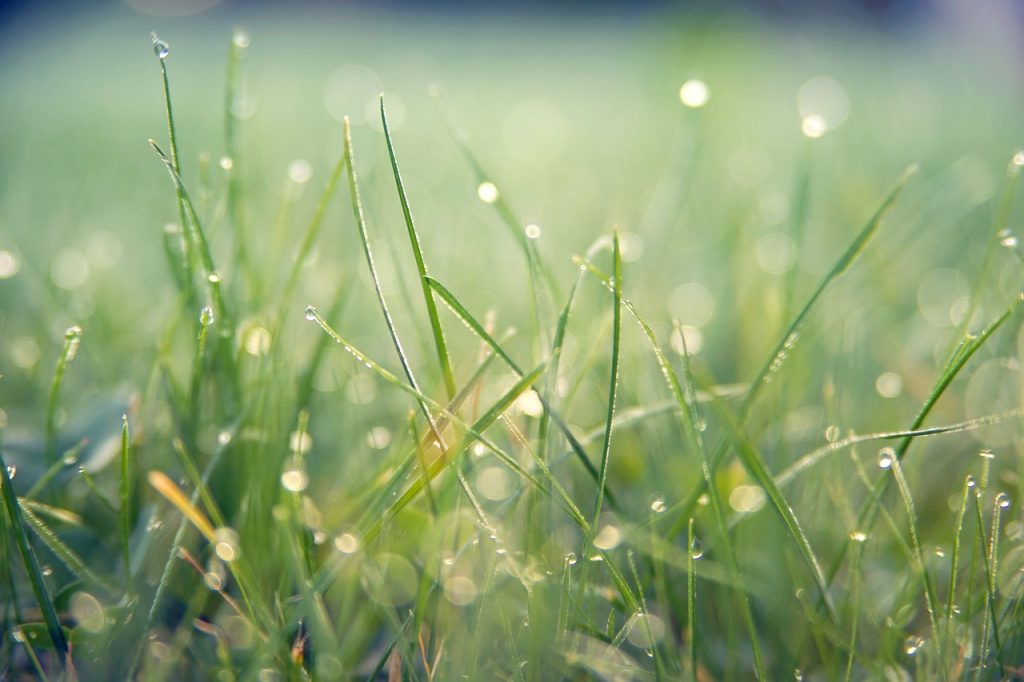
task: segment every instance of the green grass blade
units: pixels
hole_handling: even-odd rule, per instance
[[[8,468],[1,453],[0,456],[0,494],[3,498],[7,515],[23,565],[30,582],[45,623],[53,647],[56,654],[58,669],[62,669],[69,654],[69,647],[49,593],[37,559],[29,541],[24,525],[25,521],[12,484]]]
[[[698,663],[697,652],[698,642],[696,622],[696,558],[695,554],[696,538],[694,531],[694,520],[691,516],[688,523],[687,540],[687,563],[686,567],[687,581],[687,629],[689,641],[690,667],[692,678],[695,682],[698,678]]]
[[[81,342],[82,328],[76,325],[66,329],[63,347],[56,366],[50,389],[47,407],[45,427],[46,457],[48,463],[51,467],[56,464],[58,460],[56,448],[56,417],[60,390],[66,369],[76,357]]]
[[[392,169],[408,233],[410,243],[416,263],[425,304],[430,322],[434,343],[449,399],[455,395],[456,387],[446,343],[434,300],[427,282],[427,273],[419,239],[400,172],[386,113],[383,93],[380,97],[380,114]]]
[[[133,575],[131,568],[131,555],[130,542],[132,523],[131,487],[129,452],[130,446],[129,428],[127,414],[124,414],[122,422],[120,461],[120,522],[122,553],[125,575],[125,589],[128,594],[134,593]]]
[[[397,354],[404,373],[411,387],[416,394],[421,394],[419,387],[394,325],[393,319],[385,300],[369,242],[366,223],[358,186],[358,179],[356,175],[350,121],[346,116],[343,121],[343,133],[345,149],[344,157],[348,176],[353,212],[360,241],[373,283],[376,296],[390,337]],[[446,447],[436,423],[425,402],[417,398],[418,404],[438,444],[442,449]]]
[[[891,469],[907,515],[913,553],[917,570],[921,575],[924,588],[926,605],[939,660],[943,661],[943,646],[939,621],[938,603],[932,578],[927,568],[920,542],[916,509],[910,489],[899,460],[893,453],[889,467]],[[880,458],[880,466],[885,462]]]

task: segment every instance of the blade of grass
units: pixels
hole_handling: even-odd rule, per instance
[[[58,670],[63,670],[65,662],[69,655],[69,647],[52,601],[46,587],[40,567],[25,530],[25,522],[12,485],[8,468],[1,453],[0,456],[0,494],[3,498],[7,515],[15,542],[44,620],[51,643],[56,655]],[[4,433],[0,427],[0,440]]]
[[[65,372],[67,368],[77,355],[81,340],[82,328],[76,325],[66,329],[62,350],[57,363],[50,389],[47,408],[45,426],[45,441],[47,463],[51,466],[57,463],[56,438],[56,416],[60,390]]]
[[[456,387],[445,340],[434,300],[427,282],[427,273],[419,239],[400,172],[386,114],[383,94],[380,94],[380,115],[392,169],[408,233],[409,240],[415,260],[425,304],[430,322],[434,342],[449,400],[456,394]]]
[[[131,566],[131,556],[130,541],[132,525],[131,488],[129,455],[130,443],[128,419],[127,414],[124,414],[122,419],[121,450],[120,509],[122,557],[124,565],[125,577],[125,592],[130,595],[134,593],[134,584]]]
[[[895,452],[891,450],[892,454],[889,465],[901,497],[907,515],[913,553],[917,570],[920,574],[924,587],[926,605],[939,660],[944,662],[941,632],[939,626],[939,608],[933,580],[928,572],[920,542],[916,510],[912,495],[901,465],[899,459],[895,457]],[[891,455],[881,453],[879,461],[880,466],[884,465],[884,458]]]

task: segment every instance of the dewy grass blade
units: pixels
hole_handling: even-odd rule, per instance
[[[62,351],[57,363],[50,389],[46,415],[45,432],[45,439],[46,457],[48,464],[52,466],[56,464],[58,460],[56,446],[56,418],[59,399],[59,394],[65,372],[67,368],[77,355],[81,341],[82,333],[82,328],[76,325],[66,329]]]
[[[445,304],[521,378],[523,371],[492,336],[487,332],[479,322],[443,284],[428,276],[427,281],[432,290],[437,293]],[[536,387],[534,387],[545,413],[554,422],[566,439],[571,448],[596,483],[599,479],[599,472],[594,466],[581,443],[572,432],[563,418],[555,411],[547,397]],[[609,503],[614,506],[618,504],[611,491],[606,488],[605,493]],[[558,356],[552,356],[552,362],[556,361]]]
[[[452,398],[456,392],[456,387],[446,343],[434,300],[427,282],[427,273],[419,239],[398,165],[392,137],[390,131],[382,93],[380,97],[380,114],[391,165],[408,233],[409,240],[415,260],[425,303],[448,397]]]
[[[385,300],[369,242],[362,204],[358,187],[358,180],[356,175],[350,121],[347,116],[343,119],[344,155],[348,176],[353,212],[360,241],[373,283],[376,296],[383,315],[388,332],[407,380],[415,394],[421,394],[420,390],[395,328],[392,316]],[[441,451],[448,449],[438,427],[425,402],[417,398],[417,402]]]
[[[23,515],[11,482],[10,471],[2,455],[2,441],[3,429],[0,425],[0,496],[2,496],[8,520],[27,575],[31,584],[56,656],[58,669],[62,669],[69,654],[69,647],[54,606],[46,587],[38,561],[27,536]]]
[[[619,369],[621,345],[622,274],[620,240],[617,229],[613,236],[613,325],[609,383],[605,427],[605,435],[601,453],[598,484],[593,515],[592,532],[596,532],[602,512],[610,458],[614,415],[619,389]],[[589,545],[592,538],[587,536],[584,551],[589,553]]]
[[[939,626],[939,615],[938,604],[933,581],[926,565],[920,542],[916,509],[910,489],[899,460],[893,451],[884,451],[879,456],[879,466],[891,469],[907,515],[913,552],[917,569],[921,576],[924,588],[926,605],[939,660],[944,662],[941,632]],[[883,466],[889,453],[893,453],[888,462],[888,467]]]
[[[125,575],[125,589],[128,594],[132,594],[134,590],[134,583],[131,565],[131,552],[130,543],[132,523],[131,485],[129,456],[130,452],[130,439],[127,413],[122,416],[122,424],[120,456],[120,505],[119,509],[121,536],[122,553]]]

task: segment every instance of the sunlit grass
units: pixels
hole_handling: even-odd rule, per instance
[[[857,94],[822,76],[805,82],[782,140],[794,147],[779,159],[749,146],[716,156],[731,130],[714,108],[729,89],[689,76],[669,96],[681,116],[661,136],[667,161],[645,193],[632,189],[599,226],[576,221],[563,205],[549,223],[521,180],[505,183],[499,147],[465,135],[459,108],[436,90],[429,111],[405,110],[398,128],[386,95],[340,119],[319,160],[261,169],[267,138],[248,135],[249,34],[235,32],[227,49],[222,155],[195,157],[177,100],[171,48],[154,34],[155,74],[168,140],[150,140],[152,165],[163,168],[163,198],[146,217],[149,261],[143,313],[113,318],[103,311],[130,309],[140,284],[114,269],[112,287],[79,283],[73,256],[42,267],[3,229],[2,286],[27,281],[24,292],[67,290],[34,312],[41,329],[73,317],[59,346],[10,320],[18,342],[4,342],[3,415],[17,438],[3,440],[0,554],[0,674],[55,679],[747,679],[996,679],[1016,673],[1024,651],[1021,492],[1020,266],[1013,232],[1019,153],[968,208],[958,171],[851,153],[857,136],[834,142]],[[589,216],[615,180],[588,173],[575,193],[557,199]],[[830,156],[861,169],[854,187],[827,170]],[[941,229],[954,247],[920,246],[918,230]],[[438,139],[426,150],[410,142],[425,130]]]

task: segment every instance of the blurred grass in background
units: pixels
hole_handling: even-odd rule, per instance
[[[6,29],[0,57],[0,324],[0,405],[6,414],[5,456],[27,488],[45,469],[45,422],[53,372],[68,326],[82,326],[81,347],[61,386],[56,421],[60,453],[83,441],[98,484],[116,498],[117,472],[97,465],[116,452],[123,412],[130,414],[138,469],[181,472],[170,439],[184,436],[200,465],[224,452],[214,491],[271,604],[295,593],[271,518],[288,528],[274,499],[290,447],[304,455],[310,482],[299,508],[318,567],[360,516],[410,443],[407,414],[416,405],[345,353],[326,348],[302,406],[296,382],[325,338],[302,314],[313,303],[343,335],[398,375],[341,182],[278,331],[275,316],[285,274],[341,149],[341,117],[350,115],[363,203],[384,291],[425,394],[445,397],[376,107],[382,91],[428,268],[479,319],[492,310],[496,334],[515,326],[507,348],[526,370],[548,356],[554,316],[538,336],[526,263],[459,146],[465,141],[551,271],[556,313],[580,270],[571,258],[606,240],[597,262],[608,273],[612,226],[620,229],[625,291],[677,363],[683,346],[671,320],[680,321],[697,377],[731,395],[745,390],[800,307],[910,162],[922,167],[865,253],[816,307],[780,377],[767,388],[742,426],[774,473],[839,436],[908,428],[963,329],[980,330],[1018,296],[1023,274],[1012,231],[1021,218],[1018,202],[1007,203],[1007,224],[994,224],[1021,126],[1020,55],[1013,26],[935,24],[877,31],[844,23],[771,21],[748,14],[678,13],[661,7],[627,16],[409,11],[268,5],[223,7],[187,18],[146,17],[118,5],[61,16],[23,14]],[[678,538],[675,511],[702,482],[697,457],[663,403],[670,397],[647,343],[628,316],[623,320],[618,412],[637,409],[648,416],[613,435],[608,478],[620,508],[601,523],[623,534],[610,544],[630,581],[627,547],[641,560],[641,586],[664,633],[614,637],[632,616],[599,566],[589,568],[594,590],[574,601],[569,626],[589,641],[571,653],[548,642],[536,614],[556,625],[564,556],[589,551],[555,504],[536,522],[523,481],[474,448],[465,472],[502,531],[503,555],[470,547],[455,580],[436,566],[443,546],[482,534],[448,477],[439,489],[442,523],[423,499],[396,518],[365,568],[356,564],[324,598],[341,644],[321,644],[349,675],[366,676],[396,637],[408,677],[428,678],[405,618],[413,604],[434,614],[426,645],[449,679],[472,668],[480,679],[568,675],[618,664],[624,679],[686,675],[685,532]],[[985,581],[974,554],[955,652],[921,663],[907,637],[932,640],[912,558],[879,522],[867,548],[860,601],[842,592],[842,628],[816,620],[813,586],[760,489],[735,459],[719,466],[717,486],[739,524],[732,533],[771,675],[841,675],[851,619],[861,625],[854,677],[977,664]],[[187,385],[199,310],[183,309],[163,253],[164,225],[178,221],[172,186],[146,138],[167,146],[160,76],[148,40],[154,28],[172,46],[168,60],[184,180],[206,227],[233,317],[210,327],[230,337],[242,388],[233,396],[216,362],[203,386],[195,439],[185,437],[165,394],[167,382]],[[1014,419],[961,434],[919,440],[905,464],[928,562],[944,597],[962,479],[981,470],[980,448],[996,451],[989,485],[1013,499],[1000,550],[1020,556],[1020,423]],[[607,411],[612,315],[609,296],[584,278],[553,382],[558,408],[596,461]],[[926,424],[954,423],[1021,408],[1020,321],[1014,316],[978,351]],[[848,457],[838,455],[784,489],[825,566],[843,551],[866,493]],[[196,603],[197,575],[180,573],[143,656],[148,676],[181,675],[177,655],[198,662],[197,677],[228,669],[208,642],[184,644],[181,613],[202,614],[230,631],[233,617],[216,595]],[[754,665],[730,586],[701,581],[697,588],[700,667],[713,677],[747,677]],[[132,539],[142,601],[132,626],[95,627],[94,636],[137,638],[166,555],[173,512],[147,487],[138,486]],[[117,577],[117,521],[81,476],[67,474],[48,502],[80,512],[87,522],[64,537],[95,571]],[[236,28],[245,27],[244,88],[232,103],[239,152],[227,157],[224,110],[228,44]],[[440,310],[460,387],[481,353],[479,340]],[[711,575],[728,584],[713,516],[705,506],[695,512]],[[572,458],[558,460],[557,475],[586,514],[594,486]],[[238,181],[250,272],[241,270],[227,196],[231,177]],[[254,652],[251,635],[230,642],[243,675],[284,663]],[[516,381],[503,366],[483,382],[480,411]],[[521,398],[510,414],[532,440],[542,405]],[[706,84],[710,97],[701,107],[684,107],[679,88],[689,80]],[[1005,664],[1020,663],[1021,632],[1004,624]],[[55,593],[71,578],[42,549]],[[605,638],[631,656],[620,660],[598,646],[611,610],[613,627]],[[907,527],[898,496],[884,498],[898,531]],[[309,436],[296,431],[297,407],[309,409]],[[711,445],[730,430],[712,418],[706,438]],[[365,576],[392,565],[386,591]],[[1004,607],[1013,614],[1021,595],[1010,579]],[[878,449],[854,450],[872,472]],[[280,604],[283,639],[297,622]],[[167,654],[152,642],[179,642],[186,651]],[[964,542],[981,547],[970,516]],[[552,434],[549,452],[557,458],[566,445]],[[110,661],[85,670],[125,673]]]

